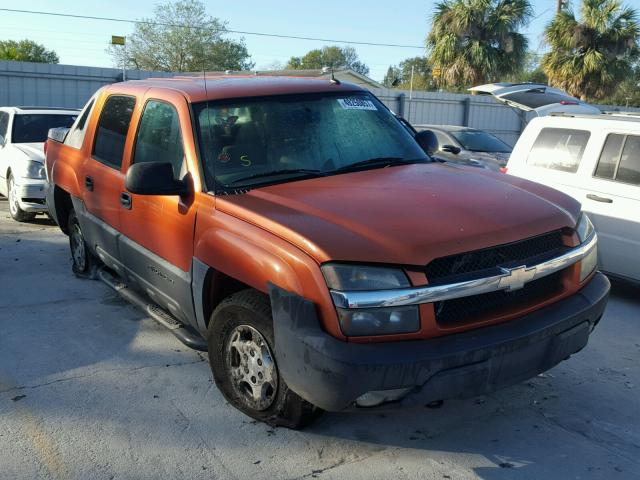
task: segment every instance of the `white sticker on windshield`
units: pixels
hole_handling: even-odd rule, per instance
[[[355,97],[349,98],[341,98],[337,100],[343,109],[354,110],[377,110],[376,106],[371,100]]]

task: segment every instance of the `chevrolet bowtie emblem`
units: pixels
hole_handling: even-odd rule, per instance
[[[527,268],[526,266],[522,266],[511,269],[505,268],[500,268],[504,275],[500,280],[498,288],[510,291],[517,290],[523,288],[525,284],[532,280],[536,274],[537,269],[534,267]]]

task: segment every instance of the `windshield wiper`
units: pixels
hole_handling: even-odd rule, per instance
[[[361,169],[361,168],[370,166],[374,167],[379,166],[402,165],[421,162],[429,162],[433,160],[429,158],[419,159],[406,159],[402,157],[376,157],[349,164],[330,171],[329,173],[343,172]]]
[[[226,187],[233,186],[243,183],[246,181],[250,180],[263,178],[278,175],[285,175],[292,174],[310,176],[315,177],[319,177],[326,176],[326,173],[321,170],[309,169],[282,169],[266,172],[262,172],[243,177],[225,185]]]

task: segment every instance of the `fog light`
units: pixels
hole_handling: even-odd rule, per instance
[[[383,308],[363,309],[337,309],[342,332],[347,336],[369,336],[415,332],[419,330],[420,326],[419,312],[417,306],[410,306],[406,307]]]
[[[373,407],[386,402],[396,401],[402,398],[411,391],[413,387],[376,391],[371,391],[364,394],[357,398],[355,402],[358,407]]]
[[[595,246],[581,259],[580,282],[584,281],[592,272],[593,272],[597,265],[597,246]]]

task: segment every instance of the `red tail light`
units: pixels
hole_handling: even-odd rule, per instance
[[[502,167],[498,170],[502,173],[506,174],[508,171],[508,167]]]
[[[559,104],[564,105],[576,105],[580,104],[576,101],[570,101],[564,100],[559,102],[561,103]]]
[[[44,150],[44,154],[46,155],[49,140],[47,140],[49,139],[45,140],[43,148]]]

